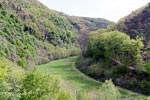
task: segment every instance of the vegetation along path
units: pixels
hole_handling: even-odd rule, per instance
[[[99,89],[100,86],[101,88],[102,83],[95,80],[83,74],[75,68],[74,63],[75,65],[76,57],[70,57],[68,58],[67,58],[59,60],[53,61],[47,64],[40,65],[39,68],[41,70],[47,70],[49,72],[54,75],[58,75],[62,77],[61,78],[67,83],[64,84],[68,84],[66,86],[70,89],[71,87],[71,92],[75,92],[73,91],[82,89],[89,92],[90,93],[96,94],[96,92],[95,91]],[[121,93],[123,98],[129,96],[127,97],[132,97],[136,98],[134,97],[142,96],[142,95],[130,92],[130,91],[119,88],[120,92]]]

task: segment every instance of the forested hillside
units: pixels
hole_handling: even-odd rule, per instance
[[[150,95],[150,77],[149,79],[150,73],[150,42],[149,44],[150,36],[150,4],[146,4],[148,5],[144,6],[136,11],[120,20],[118,23],[114,24],[108,26],[107,29],[100,29],[96,31],[92,32],[88,34],[81,34],[81,37],[84,38],[81,42],[80,40],[80,45],[82,53],[78,59],[76,63],[78,69],[90,76],[98,80],[103,81],[110,79],[117,85],[124,88],[147,95]]]
[[[131,38],[136,38],[136,36],[141,36],[145,38],[147,42],[148,41],[150,40],[150,27],[149,29],[150,25],[150,3],[146,5],[133,12],[130,15],[125,17],[121,19],[120,20],[116,25],[117,30],[124,32],[131,36]]]
[[[114,23],[105,19],[99,18],[78,17],[74,16],[69,16],[61,12],[49,9],[37,0],[0,0],[0,100],[148,100],[145,95],[150,95],[150,45],[149,41],[150,39],[149,35],[150,31],[150,3],[122,19],[118,23]],[[82,72],[91,77],[90,78],[82,74]],[[114,84],[122,88],[116,88]],[[139,93],[133,93],[130,91],[137,92]],[[41,67],[35,66],[37,65],[41,65]],[[105,82],[104,84],[100,82]],[[75,56],[77,57],[70,57]]]
[[[103,29],[108,28],[106,27],[114,22],[111,22],[104,19],[98,18],[94,18],[82,17],[68,16],[67,18],[71,24],[75,27],[75,30],[76,28],[78,32],[80,32],[85,31],[85,30],[90,32],[91,31],[96,31],[98,29]]]
[[[36,0],[0,0],[0,100],[85,100],[83,96],[79,93],[74,96],[63,88],[63,86],[61,83],[62,80],[60,76],[53,75],[49,73],[44,71],[40,71],[36,65],[44,64],[50,61],[72,56],[76,56],[80,53],[80,49],[78,43],[78,35],[82,32],[87,30],[89,31],[93,31],[99,28],[106,28],[111,22],[103,19],[85,18],[68,16],[62,13],[52,10],[51,10]]]
[[[25,67],[34,65],[34,61],[37,64],[45,63],[51,60],[62,58],[75,55],[79,53],[80,51],[78,47],[77,41],[78,35],[79,34],[81,30],[86,29],[90,30],[94,30],[98,28],[106,28],[106,26],[112,23],[106,20],[100,19],[81,18],[68,16],[53,10],[49,9],[39,2],[35,0],[1,0],[0,3],[0,19],[1,17],[0,24],[0,55],[5,57],[21,66],[25,68]],[[74,18],[79,19],[79,21],[74,19]],[[81,29],[82,26],[83,29]]]

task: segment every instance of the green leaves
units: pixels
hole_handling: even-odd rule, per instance
[[[106,80],[104,84],[102,86],[99,91],[100,91],[100,100],[120,100],[121,98],[120,99],[121,96],[119,91],[118,90],[113,84],[111,80]]]
[[[101,33],[91,34],[89,38],[88,50],[87,52],[89,56],[94,58],[95,59],[100,59],[102,58],[107,60],[111,60],[113,58],[119,61],[129,63],[130,65],[133,60],[137,65],[137,61],[138,63],[140,59],[141,61],[141,56],[140,51],[143,47],[144,46],[142,42],[141,43],[141,38],[137,38],[136,40],[132,39],[127,35],[121,32],[117,31],[113,31],[111,32],[107,32]]]
[[[21,99],[22,100],[52,100],[50,99],[59,100],[74,100],[72,96],[68,93],[64,91],[62,91],[60,85],[59,86],[60,80],[60,78],[55,76],[51,76],[50,74],[45,72],[39,71],[37,69],[33,71],[28,73],[27,74],[24,80],[23,81],[23,88],[22,86],[23,93]]]
[[[46,72],[40,71],[37,68],[31,72],[25,73],[24,69],[23,69],[19,67],[7,60],[2,58],[0,58],[0,100],[52,100],[50,99],[59,100],[74,100],[71,94],[63,90],[61,90],[60,83],[60,78],[56,76],[53,76]]]
[[[8,70],[10,69],[11,65],[11,63],[5,59],[4,58],[0,58],[0,82],[6,80]]]

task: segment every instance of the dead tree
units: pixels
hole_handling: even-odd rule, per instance
[[[83,56],[86,57],[87,56],[86,51],[87,51],[88,43],[89,31],[84,31],[80,32],[78,41],[79,43],[80,48]]]

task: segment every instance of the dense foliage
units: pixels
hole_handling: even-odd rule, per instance
[[[150,4],[147,5],[133,12],[130,15],[123,18],[117,23],[108,26],[107,29],[100,29],[91,33],[89,37],[88,43],[87,56],[83,56],[83,55],[78,58],[81,60],[82,58],[82,62],[77,60],[77,66],[80,70],[89,75],[99,80],[104,81],[109,78],[111,78],[114,83],[119,86],[129,89],[133,91],[142,93],[148,95],[150,94],[149,90],[150,88],[150,84],[149,86],[150,80],[149,78],[150,74],[150,62],[149,49],[150,45],[149,40],[149,22],[150,22],[149,18]],[[129,35],[129,36],[125,35],[125,33]],[[122,32],[117,32],[120,31]]]
[[[63,14],[49,9],[39,2],[35,0],[1,0],[0,3],[0,55],[16,63],[24,68],[32,68],[36,64],[42,64],[52,60],[63,58],[71,56],[78,55],[80,52],[80,50],[77,43],[78,34],[77,34],[80,30],[75,26],[78,25],[78,19],[77,21],[73,19],[69,16]],[[72,18],[83,19],[83,23],[80,25],[83,26],[87,29],[92,25],[96,23],[97,22],[93,21],[90,21],[90,19],[91,18],[82,18],[74,17]],[[107,25],[111,23],[111,22],[101,19],[91,19],[91,20],[95,20],[100,21],[96,24],[100,24],[101,25],[96,27],[101,28],[108,26]],[[94,28],[90,29],[94,31]],[[77,23],[76,25],[74,24]],[[83,25],[86,24],[85,26]]]
[[[132,39],[127,35],[123,33],[116,31],[112,31],[114,32],[107,32],[95,34],[91,34],[89,37],[89,41],[87,53],[88,56],[96,60],[101,59],[101,58],[107,61],[111,61],[113,59],[117,60],[115,61],[120,61],[121,63],[130,65],[134,62],[136,66],[140,61],[141,63],[141,58],[140,51],[143,47],[144,46],[140,38],[135,39],[137,40]]]
[[[116,29],[123,32],[127,33],[131,38],[136,38],[137,36],[141,36],[145,38],[145,41],[149,41],[150,39],[149,35],[150,29],[149,30],[150,22],[150,18],[149,20],[150,14],[150,4],[148,4],[144,6],[133,12],[128,16],[125,17],[121,19],[120,20],[114,27],[114,29]]]
[[[125,88],[148,95],[150,94],[149,90],[150,88],[149,83],[149,79],[150,73],[149,75],[150,70],[149,63],[149,55],[148,57],[149,51],[149,45],[147,45],[145,49],[143,44],[142,41],[144,39],[137,37],[136,39],[132,39],[127,35],[124,33],[117,31],[110,31],[109,28],[111,29],[112,26],[105,30],[104,29],[93,32],[90,33],[88,43],[88,47],[86,52],[87,56],[85,56],[81,55],[78,59],[76,63],[78,69],[90,76],[102,81],[104,81],[111,78],[113,82],[117,85],[122,87]]]
[[[94,99],[89,96],[88,96],[87,92],[82,90],[77,92],[73,97],[72,93],[67,92],[64,88],[61,87],[64,86],[60,84],[61,78],[57,76],[52,75],[46,72],[40,71],[38,69],[34,69],[34,70],[29,72],[25,72],[24,69],[23,69],[12,63],[4,58],[0,58],[0,72],[1,70],[0,79],[0,100],[103,100],[107,99],[112,100],[120,100],[120,94],[118,90],[113,84],[111,81],[107,81],[100,87],[98,91],[99,95],[98,97]]]
[[[0,58],[0,100],[52,100],[50,99],[59,100],[75,100],[69,93],[61,89],[60,82],[60,78],[56,77],[58,76],[53,76],[47,73],[39,71],[36,69],[33,71],[25,73],[25,71],[21,68],[15,65],[9,61],[3,58]]]

